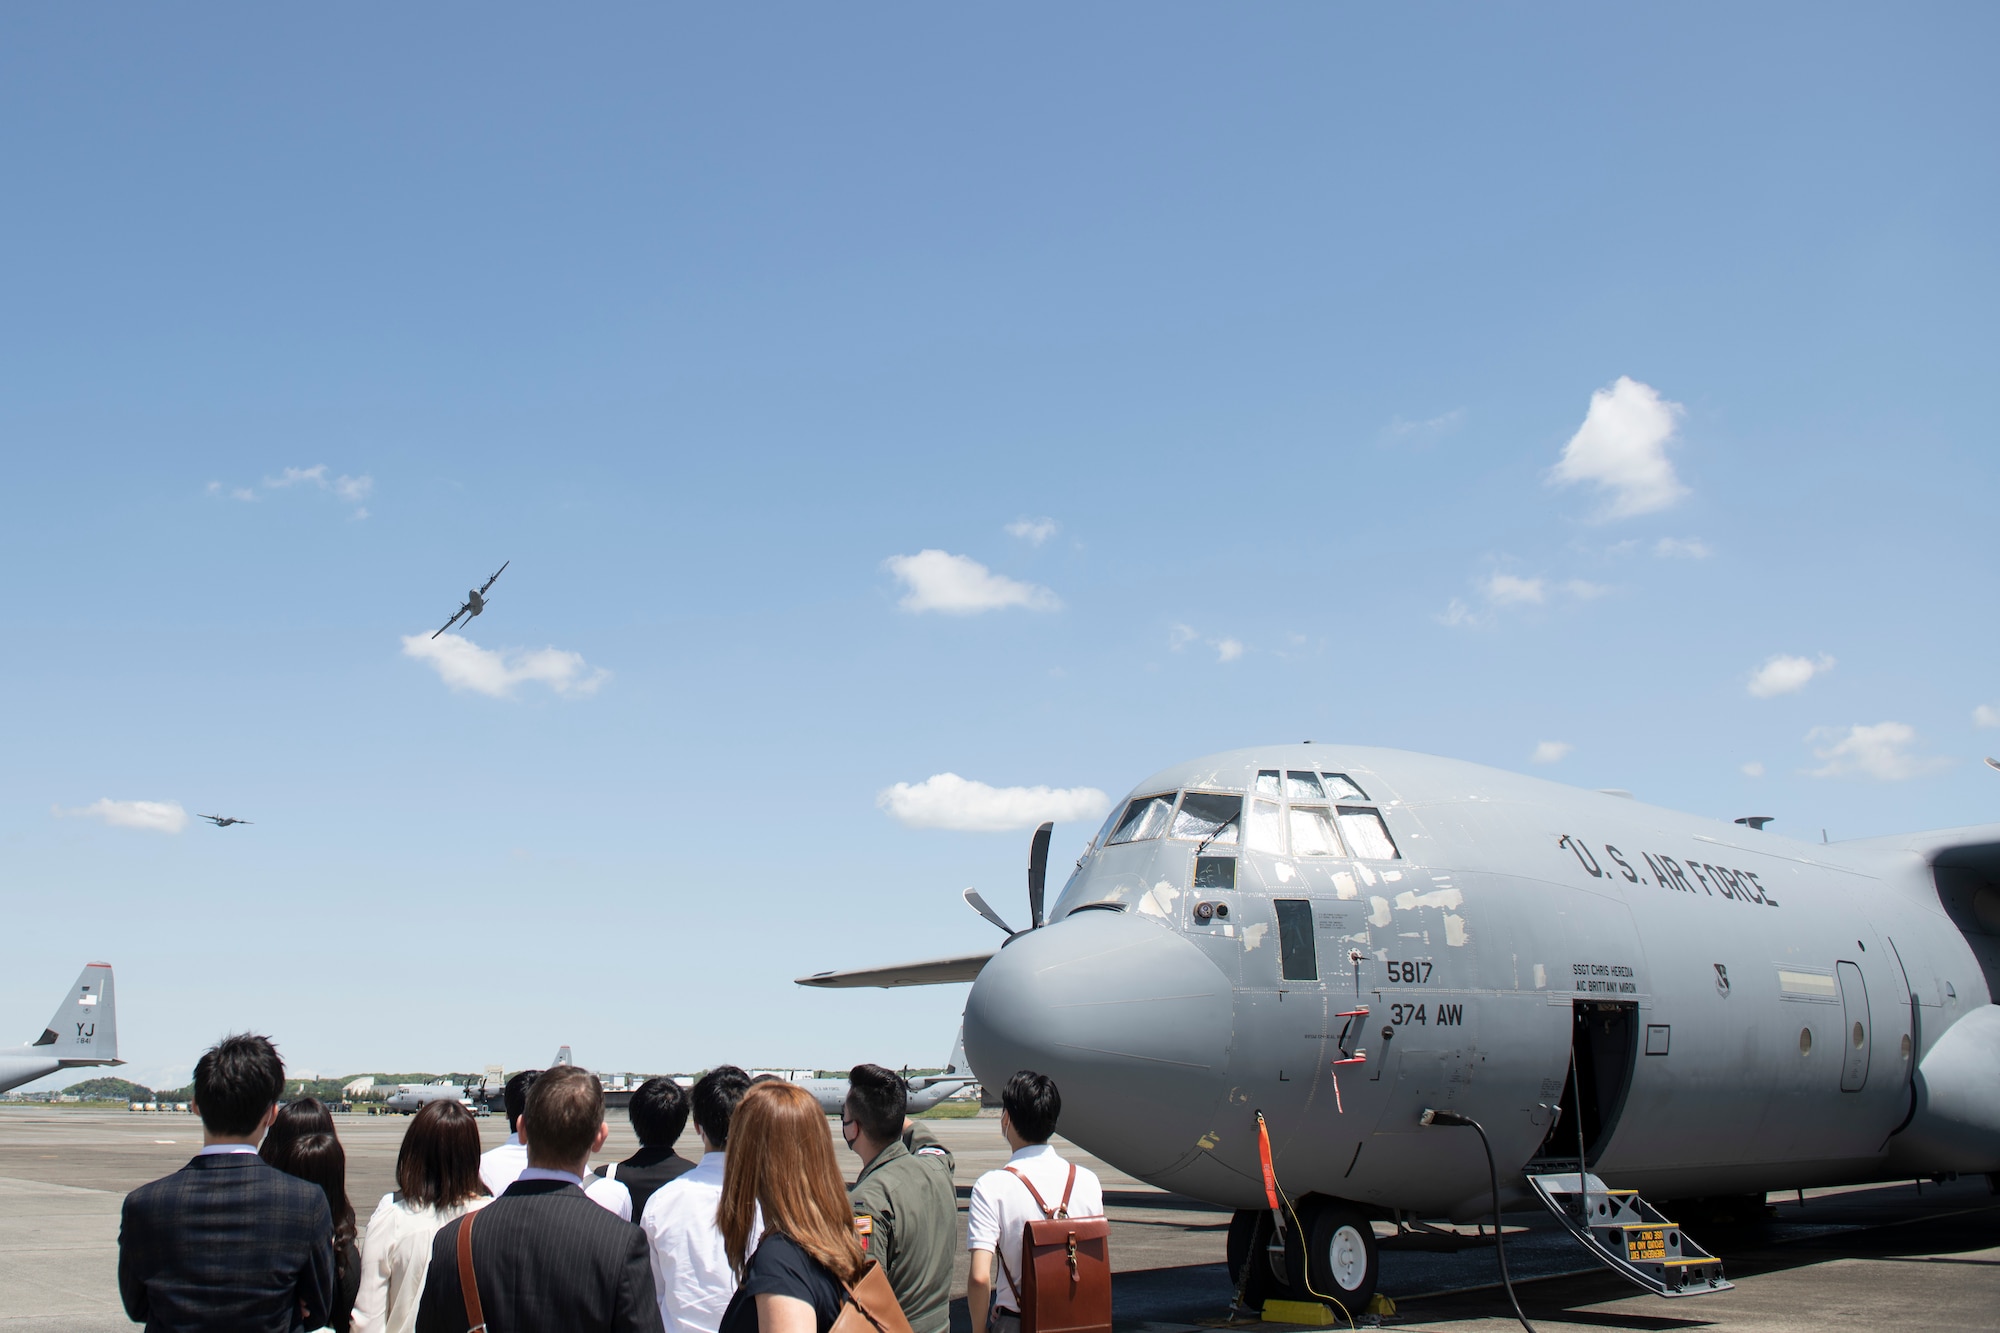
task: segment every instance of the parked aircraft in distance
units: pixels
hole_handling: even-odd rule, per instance
[[[1498,1162],[1507,1207],[1547,1205],[1600,1261],[1663,1296],[1725,1289],[1719,1265],[1633,1192],[1684,1199],[2000,1170],[2000,823],[1823,845],[1458,761],[1384,749],[1306,744],[1231,751],[1167,769],[1138,784],[1091,841],[1044,923],[1041,878],[1030,871],[1030,925],[988,954],[801,978],[821,987],[974,981],[963,1017],[971,1068],[992,1088],[1023,1067],[1048,1072],[1063,1090],[1062,1134],[1126,1172],[1172,1191],[1238,1210],[1230,1232],[1230,1267],[1251,1298],[1332,1296],[1357,1316],[1377,1280],[1373,1219],[1404,1215],[1472,1220],[1490,1211],[1485,1136]],[[1259,1125],[1267,1125],[1274,1180],[1290,1203],[1267,1194]]]
[[[124,1063],[117,1056],[115,997],[112,968],[107,962],[86,964],[67,996],[35,1041],[12,1049],[0,1050],[0,1091],[5,1091],[66,1068],[90,1066],[115,1066]]]
[[[905,1113],[914,1116],[929,1110],[977,1080],[971,1076],[961,1032],[943,1073],[933,1075],[905,1076],[909,1091]],[[827,1116],[843,1115],[850,1084],[849,1079],[844,1078],[814,1078],[801,1080],[801,1085],[814,1095]]]
[[[508,560],[478,589],[468,591],[467,600],[441,628],[432,635],[433,640],[463,620],[469,624],[469,620],[481,614],[486,606],[485,594],[512,561]]]
[[[481,1085],[460,1085],[442,1079],[422,1084],[402,1084],[385,1100],[386,1109],[412,1115],[433,1101],[457,1101],[475,1108],[483,1104],[480,1099],[482,1091]]]

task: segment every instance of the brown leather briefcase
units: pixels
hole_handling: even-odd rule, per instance
[[[1024,1223],[1020,1282],[1008,1275],[1020,1301],[1021,1333],[1110,1333],[1112,1322],[1111,1278],[1108,1255],[1108,1221],[1105,1217],[1069,1218],[1068,1207],[1078,1168],[1071,1164],[1062,1199],[1052,1210],[1024,1174],[1007,1167],[1027,1188],[1045,1217]]]

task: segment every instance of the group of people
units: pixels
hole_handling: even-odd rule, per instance
[[[874,1263],[914,1333],[948,1333],[958,1229],[953,1157],[922,1123],[908,1119],[905,1080],[879,1065],[854,1068],[840,1134],[861,1164],[852,1185],[843,1178],[817,1099],[798,1085],[722,1065],[685,1090],[669,1078],[650,1079],[633,1093],[628,1110],[640,1149],[622,1161],[591,1169],[610,1132],[597,1077],[572,1066],[515,1074],[504,1090],[510,1137],[482,1156],[476,1117],[459,1101],[429,1102],[413,1119],[398,1153],[395,1190],[384,1196],[362,1230],[346,1191],[344,1154],[328,1109],[309,1097],[281,1105],[284,1065],[267,1037],[228,1036],[197,1062],[193,1088],[205,1145],[185,1168],[126,1197],[120,1233],[119,1283],[127,1314],[151,1330],[485,1333],[827,1333]],[[1094,1173],[1069,1165],[1048,1145],[1060,1114],[1060,1092],[1047,1076],[1022,1070],[1005,1085],[1000,1129],[1013,1152],[1006,1168],[981,1175],[970,1201],[968,1305],[974,1330],[1017,1333],[1023,1224],[1044,1215],[1038,1200],[1068,1193],[1068,1216],[1102,1216],[1102,1193]],[[675,1150],[691,1116],[702,1152],[694,1161]]]

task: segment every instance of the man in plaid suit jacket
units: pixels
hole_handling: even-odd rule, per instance
[[[203,1122],[204,1148],[184,1169],[130,1193],[123,1204],[118,1283],[127,1314],[151,1333],[286,1333],[325,1326],[335,1289],[332,1216],[322,1189],[266,1165],[256,1147],[275,1117],[284,1077],[282,1060],[266,1037],[237,1034],[203,1054],[194,1075],[196,1108]]]

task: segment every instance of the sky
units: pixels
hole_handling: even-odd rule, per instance
[[[600,1070],[943,1062],[966,990],[809,992],[796,975],[991,947],[1000,937],[959,900],[967,884],[1018,918],[1030,828],[1055,817],[1057,883],[1111,803],[1156,769],[1221,749],[1313,738],[1453,756],[1818,839],[1991,822],[2000,803],[1996,508],[1996,14],[1989,6],[1163,5],[693,9],[463,5],[318,13],[224,4],[191,11],[17,7],[0,15],[0,433],[9,502],[0,529],[0,1014],[28,1039],[86,960],[116,964],[125,1074],[168,1086],[228,1030],[269,1032],[298,1073],[540,1066],[564,1043]],[[428,637],[504,561],[482,617]]]

